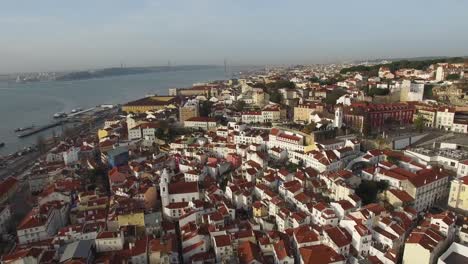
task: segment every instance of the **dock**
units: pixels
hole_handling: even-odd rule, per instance
[[[75,118],[80,116],[81,115],[92,111],[96,109],[96,107],[92,107],[75,113],[71,113],[67,115],[68,116],[58,121],[53,122],[39,127],[34,128],[26,132],[19,134],[18,135],[19,138],[24,138],[48,129],[62,125],[66,123],[72,122],[76,122]]]
[[[40,132],[48,129],[51,128],[62,125],[62,124],[66,122],[62,121],[58,121],[56,122],[55,122],[42,126],[36,128],[31,130],[24,133],[18,134],[18,137],[21,138],[29,136]]]
[[[82,114],[92,111],[96,108],[94,107],[87,109],[74,113],[72,113],[68,114],[66,118],[69,118]]]

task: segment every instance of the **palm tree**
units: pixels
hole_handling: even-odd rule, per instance
[[[375,141],[376,144],[380,150],[384,148],[388,143],[387,139],[386,139],[381,136],[379,136]]]

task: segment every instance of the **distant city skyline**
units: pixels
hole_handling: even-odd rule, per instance
[[[359,1],[271,1],[262,0],[256,1],[226,1],[204,0],[195,1],[113,0],[67,2],[55,0],[34,1],[16,0],[5,0],[0,11],[0,24],[2,35],[0,46],[0,73],[48,71],[64,71],[110,67],[119,67],[122,63],[128,66],[150,66],[177,65],[213,64],[222,66],[225,57],[231,65],[300,64],[327,63],[356,60],[436,56],[461,56],[468,55],[467,19],[468,1],[457,0],[439,1],[405,1],[399,0],[388,3],[367,0]]]

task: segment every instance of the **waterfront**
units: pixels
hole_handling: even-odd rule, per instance
[[[0,118],[0,142],[5,142],[5,146],[0,149],[0,155],[5,155],[36,143],[37,137],[51,135],[54,130],[59,133],[61,128],[59,127],[42,132],[30,137],[19,139],[14,132],[15,128],[33,125],[40,126],[52,121],[53,114],[57,112],[68,112],[76,108],[87,108],[102,104],[117,104],[140,98],[148,94],[167,94],[168,88],[179,87],[187,87],[197,82],[225,79],[224,67],[214,67],[209,69],[152,73],[74,81],[60,81],[21,83],[9,82],[0,82],[0,111],[3,113]]]

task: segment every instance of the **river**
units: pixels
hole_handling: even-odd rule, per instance
[[[78,108],[84,109],[102,104],[119,104],[143,97],[147,94],[167,95],[169,88],[180,87],[189,87],[194,83],[225,79],[224,67],[212,67],[214,68],[183,71],[159,72],[155,73],[139,74],[74,81],[60,81],[17,83],[13,81],[9,82],[4,81],[0,82],[0,142],[4,142],[5,146],[0,149],[0,156],[12,153],[24,147],[35,144],[39,135],[46,136],[52,134],[53,128],[32,136],[20,139],[14,131],[15,128],[29,126],[33,124],[37,126],[43,125],[51,121],[54,113],[59,112],[69,112],[73,109]]]

